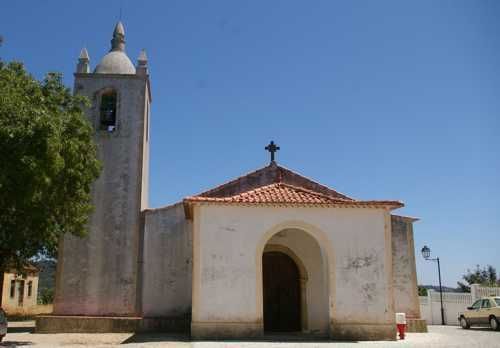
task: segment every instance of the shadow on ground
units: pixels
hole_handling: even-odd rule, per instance
[[[32,342],[24,341],[4,341],[0,343],[0,347],[15,347],[32,345],[33,344]]]
[[[189,336],[182,334],[157,333],[156,333],[136,333],[121,343],[122,344],[139,343],[158,342],[162,342],[166,341],[173,342],[189,342],[191,341]]]
[[[35,329],[35,326],[20,326],[16,327],[8,327],[8,333],[34,333]]]
[[[137,333],[120,343],[122,344],[158,342],[211,342],[215,341],[220,342],[236,342],[240,343],[255,342],[289,342],[306,343],[310,342],[319,343],[360,343],[356,341],[341,341],[331,340],[325,337],[297,335],[291,334],[268,334],[263,337],[243,339],[240,338],[236,339],[192,339],[189,335],[183,334],[155,333],[148,334],[142,333]]]
[[[471,327],[468,329],[464,329],[460,326],[455,326],[450,325],[445,327],[450,329],[454,329],[458,331],[465,332],[477,332],[481,331],[490,332],[498,332],[500,335],[500,331],[496,331],[487,326],[477,327]],[[438,327],[442,325],[432,325]]]
[[[486,331],[495,332],[500,334],[500,331],[496,331],[490,328],[486,327],[475,327],[467,329],[469,331]],[[458,328],[462,330],[464,329],[460,328]]]

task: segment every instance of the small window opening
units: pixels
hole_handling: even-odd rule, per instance
[[[27,296],[30,297],[32,296],[32,289],[33,283],[32,281],[28,281],[28,292]]]
[[[101,96],[100,113],[100,123],[101,129],[106,130],[109,132],[113,132],[116,128],[116,119],[117,99],[117,95],[115,91],[110,91],[105,93]]]
[[[15,296],[15,290],[16,282],[15,280],[11,280],[10,287],[10,298],[14,298]]]
[[[23,306],[24,300],[25,280],[21,280],[19,283],[19,293],[18,304],[19,306]]]

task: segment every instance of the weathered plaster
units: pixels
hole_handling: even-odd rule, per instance
[[[145,227],[144,250],[145,255],[143,277],[143,315],[149,317],[183,317],[190,316],[191,312],[192,247],[192,222],[185,219],[183,205],[178,204],[161,209],[147,210],[145,214]]]

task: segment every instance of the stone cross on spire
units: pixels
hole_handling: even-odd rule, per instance
[[[274,163],[275,161],[275,151],[276,153],[279,149],[280,151],[280,147],[275,144],[274,141],[271,141],[270,144],[265,147],[265,151],[266,149],[271,155],[271,163]]]

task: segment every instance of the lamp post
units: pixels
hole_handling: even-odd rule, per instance
[[[445,325],[444,312],[443,304],[442,289],[441,278],[440,265],[440,261],[439,257],[434,258],[430,258],[431,252],[430,248],[429,247],[425,245],[422,249],[421,251],[423,256],[425,260],[430,261],[437,261],[438,268],[439,284],[440,299],[441,311],[441,317],[442,325]]]

